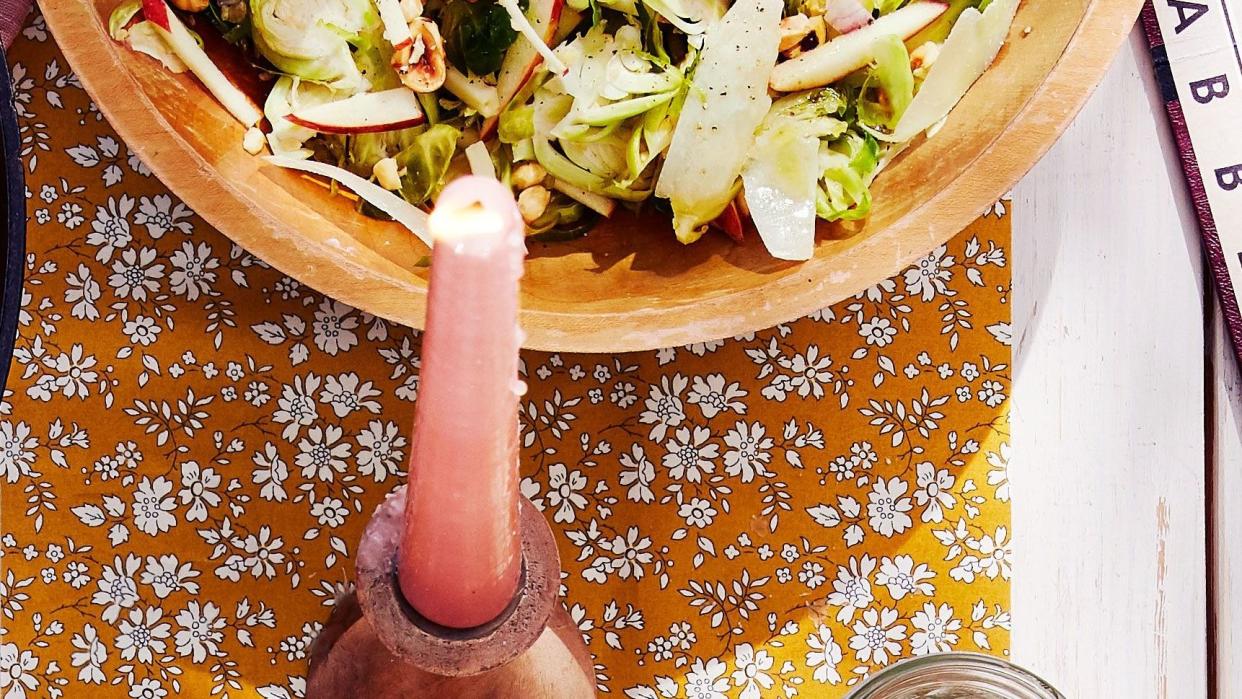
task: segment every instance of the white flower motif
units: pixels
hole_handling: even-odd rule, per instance
[[[692,527],[705,528],[710,526],[718,512],[711,502],[705,499],[695,497],[679,505],[678,515],[684,519],[687,526]]]
[[[954,618],[952,606],[943,602],[939,607],[930,602],[923,604],[922,609],[916,612],[910,621],[916,630],[911,636],[912,653],[919,655],[951,651],[958,641],[958,636],[955,632],[961,629],[961,621]]]
[[[133,579],[141,564],[141,559],[131,554],[124,559],[117,555],[112,565],[103,567],[101,575],[97,581],[98,590],[92,596],[92,603],[106,607],[101,617],[105,622],[112,623],[119,617],[121,610],[131,608],[138,600],[137,585]]]
[[[689,651],[693,645],[698,640],[689,623],[683,621],[681,622],[676,622],[670,625],[669,638],[674,645],[681,650]]]
[[[898,331],[887,318],[873,317],[859,326],[858,334],[865,339],[867,344],[879,347],[884,347],[891,344]]]
[[[953,508],[957,501],[951,490],[957,479],[946,469],[937,469],[929,462],[923,462],[916,465],[916,484],[918,488],[914,495],[915,502],[924,509],[921,515],[921,522],[942,522],[944,518],[944,510]]]
[[[280,547],[285,545],[285,540],[279,537],[272,539],[272,529],[266,524],[259,528],[259,533],[248,535],[242,543],[242,547],[246,552],[246,557],[243,564],[255,578],[264,577],[270,580],[276,577],[276,567],[285,561],[285,554],[280,551]]]
[[[942,245],[912,265],[903,275],[907,294],[921,297],[923,301],[930,302],[938,295],[942,295],[948,292],[947,284],[952,278],[952,267],[954,263],[954,256],[946,255],[947,247]]]
[[[127,247],[132,239],[129,217],[135,207],[135,200],[127,195],[122,195],[120,200],[109,196],[106,206],[97,206],[94,219],[91,224],[92,231],[86,237],[87,244],[97,247],[96,259],[103,264],[109,262],[115,251]],[[66,203],[61,209],[58,219],[61,223],[71,228],[75,227],[83,220],[78,214],[82,209],[75,204]]]
[[[314,342],[319,349],[329,355],[334,356],[340,352],[347,351],[358,343],[357,335],[352,331],[359,326],[358,318],[354,316],[355,309],[331,299],[325,298],[316,311],[313,326]]]
[[[164,599],[176,592],[183,590],[191,594],[197,594],[199,590],[199,584],[193,579],[200,575],[189,562],[181,563],[175,555],[168,554],[158,556],[147,556],[141,579],[142,583],[151,586],[159,599]]]
[[[761,699],[763,690],[767,690],[773,687],[774,681],[767,671],[772,670],[775,660],[765,649],[755,650],[750,643],[741,643],[735,649],[735,665],[737,669],[732,674],[734,686],[742,688],[738,699]]]
[[[189,655],[194,663],[201,663],[209,657],[215,657],[219,652],[219,645],[224,639],[223,630],[226,625],[226,620],[220,617],[220,609],[212,601],[201,605],[193,600],[174,618],[180,628],[175,635],[174,642],[178,654],[184,657]]]
[[[806,665],[813,670],[812,678],[817,682],[835,685],[841,683],[841,677],[837,668],[843,657],[841,648],[833,637],[832,629],[824,625],[820,625],[817,630],[806,638],[806,643],[809,650],[806,654]]]
[[[563,463],[556,463],[549,466],[549,489],[547,496],[549,505],[556,508],[554,521],[564,523],[574,522],[576,518],[575,510],[580,510],[588,505],[588,500],[580,493],[586,488],[588,481],[579,470],[569,471]]]
[[[34,674],[39,664],[38,658],[29,650],[20,650],[15,643],[2,643],[0,647],[0,689],[5,689],[4,699],[25,699],[27,690],[33,692],[39,685],[38,677]]]
[[[648,564],[655,558],[649,550],[653,541],[648,537],[641,536],[637,527],[630,526],[624,537],[618,534],[611,541],[605,540],[600,543],[601,548],[612,553],[614,557],[611,562],[611,568],[623,580],[632,577],[636,580],[640,580],[645,574],[643,566]]]
[[[312,503],[311,514],[317,521],[320,526],[333,528],[341,526],[344,522],[350,511],[340,499],[328,497]]]
[[[351,455],[351,448],[348,443],[339,441],[343,434],[343,430],[336,426],[330,425],[324,428],[316,426],[309,429],[306,437],[298,443],[299,453],[295,458],[295,464],[300,467],[304,478],[332,482],[337,474],[343,474],[347,466],[347,461]]]
[[[828,604],[840,607],[836,616],[837,622],[846,623],[852,620],[856,611],[868,607],[874,600],[870,578],[876,567],[876,559],[866,554],[861,559],[851,556],[848,567],[838,565],[837,578],[832,582],[833,590],[828,597]]]
[[[820,563],[813,561],[805,561],[798,573],[798,579],[800,583],[804,584],[810,589],[815,589],[821,585],[826,581],[826,577],[822,573],[824,569]]]
[[[876,480],[868,496],[869,502],[867,509],[869,526],[881,536],[890,537],[903,532],[914,523],[908,513],[913,507],[910,497],[905,497],[909,485],[896,476],[886,481],[882,478]]]
[[[0,470],[8,483],[16,483],[20,477],[31,475],[36,456],[33,450],[38,447],[39,439],[31,435],[31,428],[26,422],[19,422],[15,425],[9,421],[2,421],[0,425]]]
[[[704,377],[694,376],[693,386],[687,396],[687,401],[698,406],[706,419],[710,419],[722,412],[731,410],[739,414],[745,414],[747,410],[746,404],[739,400],[749,393],[737,382],[729,383],[723,374],[715,373]]]
[[[206,243],[199,243],[197,247],[191,242],[187,241],[182,244],[181,248],[173,252],[170,258],[172,269],[169,279],[171,289],[174,293],[182,295],[188,300],[193,301],[204,295],[211,296],[212,288],[218,276],[216,270],[219,266],[219,261],[213,256],[211,247]]]
[[[288,469],[287,465],[280,455],[274,443],[266,442],[262,451],[256,451],[253,456],[253,461],[256,467],[252,473],[253,484],[261,486],[260,497],[264,499],[279,502],[285,500],[288,496],[283,484],[288,477]]]
[[[883,557],[875,583],[887,587],[893,600],[899,600],[910,594],[917,593],[929,596],[934,595],[935,587],[926,581],[935,577],[935,573],[924,563],[915,564],[913,557],[902,554],[893,558]]]
[[[977,398],[989,407],[994,408],[1002,404],[1007,397],[1003,391],[1004,387],[1001,383],[991,380],[985,380],[982,384],[981,388],[977,393]]]
[[[166,233],[175,229],[187,235],[194,229],[190,220],[194,213],[180,201],[174,203],[172,197],[166,194],[159,194],[152,198],[143,196],[140,200],[138,211],[134,218],[135,224],[145,226],[151,238],[158,240]]]
[[[725,445],[729,448],[724,455],[725,472],[730,476],[739,477],[743,483],[750,483],[756,476],[769,477],[773,474],[765,466],[771,461],[770,450],[774,443],[772,438],[767,436],[765,427],[758,421],[749,424],[739,420],[726,434],[724,438]]]
[[[131,686],[129,693],[130,699],[162,699],[167,696],[167,691],[158,680],[151,678],[144,678]]]
[[[95,628],[92,624],[86,622],[81,633],[75,633],[71,638],[71,644],[76,650],[71,653],[70,660],[72,666],[79,668],[77,679],[81,682],[92,684],[103,684],[106,678],[102,671],[102,667],[107,659],[107,645],[101,641]]]
[[[381,395],[380,391],[374,389],[371,381],[361,382],[357,373],[350,372],[337,376],[327,375],[324,390],[319,393],[319,402],[331,405],[337,418],[344,418],[361,408],[378,415],[381,407],[379,402],[371,399]]]
[[[186,522],[206,521],[209,509],[220,504],[221,498],[214,490],[220,486],[222,479],[212,468],[203,469],[194,461],[184,461],[181,466],[181,490],[177,493],[181,503],[189,506],[185,516]]]
[[[729,680],[725,675],[727,668],[724,662],[716,658],[709,659],[705,662],[697,657],[692,664],[686,679],[686,699],[726,699],[725,693],[729,687]]]
[[[63,202],[57,213],[57,221],[70,230],[74,230],[83,223],[85,219],[82,215],[83,210],[81,206],[74,202]],[[102,262],[107,262],[113,251],[114,247],[120,247],[127,244],[130,240],[128,232],[128,222],[124,222],[125,232],[124,236],[117,234],[112,242],[96,243],[91,243],[89,234],[87,243],[102,245],[102,249],[96,253],[96,258]]]
[[[358,470],[363,475],[371,475],[376,482],[382,482],[390,475],[398,474],[403,456],[402,448],[406,445],[406,437],[400,436],[396,423],[373,420],[368,423],[368,427],[357,435],[356,440],[359,447],[357,454]]]
[[[862,619],[854,622],[852,627],[854,634],[849,641],[850,648],[854,650],[856,659],[864,663],[887,664],[891,658],[901,655],[902,646],[900,642],[906,638],[908,628],[903,624],[895,624],[899,616],[897,610],[889,608],[878,610],[870,608],[863,612]]]
[[[622,453],[620,457],[620,463],[625,470],[621,472],[619,479],[622,486],[628,488],[627,497],[630,501],[648,503],[654,501],[654,496],[651,486],[655,477],[655,467],[647,458],[643,447],[635,442],[628,453]]]
[[[124,323],[122,330],[129,338],[131,343],[146,346],[154,344],[163,328],[157,324],[154,318],[143,315],[138,315]]]
[[[688,380],[679,373],[671,377],[662,376],[659,386],[652,386],[649,396],[644,402],[645,409],[640,416],[640,423],[652,425],[649,435],[650,439],[657,442],[664,440],[668,429],[679,426],[685,418],[685,414],[681,396],[689,384]]]
[[[77,397],[84,400],[89,396],[90,388],[98,379],[98,373],[92,369],[98,364],[95,355],[85,355],[82,344],[74,343],[68,353],[61,352],[51,363],[46,358],[44,363],[59,374],[53,379],[54,390],[60,392],[67,398]]]
[[[176,499],[170,496],[173,489],[173,482],[161,476],[152,481],[145,476],[141,479],[133,496],[132,512],[135,526],[142,531],[153,536],[171,529],[176,523],[176,518],[173,512],[176,506]]]
[[[713,460],[719,456],[719,446],[708,442],[711,435],[709,428],[697,426],[692,429],[685,427],[678,428],[673,439],[669,440],[665,446],[667,452],[662,461],[663,465],[668,468],[670,477],[677,479],[684,478],[690,482],[702,482],[704,474],[714,473],[715,466]]]
[[[277,401],[277,409],[273,415],[274,422],[285,425],[281,438],[291,441],[298,435],[301,427],[311,425],[318,417],[317,406],[313,397],[321,382],[320,378],[313,374],[308,374],[304,377],[295,377],[293,384],[285,384],[282,388],[281,396]]]
[[[162,622],[163,610],[156,607],[147,607],[145,611],[136,608],[129,611],[128,618],[121,620],[115,642],[122,658],[126,660],[137,660],[143,664],[153,663],[155,655],[165,653],[167,646],[165,640],[170,636],[170,623]]]
[[[792,358],[783,356],[777,360],[779,365],[791,372],[787,379],[788,389],[795,391],[802,399],[810,395],[819,400],[826,395],[822,385],[833,380],[834,376],[831,370],[832,360],[827,354],[820,356],[820,350],[817,345],[810,345],[804,354],[794,354]]]
[[[968,540],[966,544],[978,552],[979,566],[983,575],[992,580],[999,576],[1005,580],[1009,580],[1012,574],[1011,565],[1012,553],[1006,527],[1002,525],[997,528],[995,535],[985,535],[976,540]]]
[[[150,295],[159,291],[160,281],[164,276],[165,264],[153,264],[157,255],[157,249],[145,247],[140,250],[127,249],[121,252],[121,258],[112,264],[112,273],[107,281],[119,298],[132,298],[136,301],[146,301]]]
[[[66,287],[64,295],[64,302],[74,304],[69,314],[75,318],[89,320],[98,320],[100,314],[96,304],[102,296],[101,285],[94,279],[90,268],[80,263],[77,268],[76,272],[70,272],[66,277]]]
[[[1007,471],[1010,458],[1009,454],[1010,448],[1008,443],[1001,442],[996,452],[987,452],[986,457],[987,463],[992,467],[987,474],[987,483],[995,488],[995,496],[999,502],[1010,502],[1010,485]]]

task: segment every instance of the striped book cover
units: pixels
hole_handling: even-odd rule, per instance
[[[1157,80],[1181,155],[1181,162],[1201,227],[1205,258],[1212,274],[1236,353],[1242,361],[1242,318],[1237,299],[1242,296],[1242,53],[1239,49],[1237,31],[1242,31],[1242,0],[1151,0],[1143,10],[1141,21],[1150,43]]]

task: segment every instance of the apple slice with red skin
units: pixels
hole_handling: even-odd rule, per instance
[[[710,226],[717,228],[726,234],[736,243],[741,244],[745,241],[744,233],[745,229],[743,223],[737,200],[731,201],[721,214],[715,219],[710,222]]]
[[[937,0],[918,0],[849,33],[840,35],[794,58],[776,65],[770,76],[771,89],[781,92],[790,92],[828,85],[865,66],[872,61],[878,39],[886,35],[895,35],[904,40],[930,24],[945,12],[948,5]]]
[[[169,19],[169,11],[164,0],[142,0],[142,9],[144,17],[165,31],[171,31],[171,27]]]
[[[251,99],[226,76],[198,43],[176,15],[171,12],[163,0],[143,0],[143,15],[162,31],[170,49],[178,56],[220,103],[240,122],[247,127],[254,126],[262,119],[262,113]]]
[[[507,51],[497,75],[497,90],[499,97],[499,111],[503,111],[534,75],[543,60],[537,49],[524,37],[519,35]],[[550,45],[555,40],[565,0],[531,0],[526,16],[537,33]],[[495,132],[499,118],[495,116],[484,121],[480,133],[482,138],[487,139]]]
[[[373,93],[361,93],[347,98],[294,111],[284,118],[294,123],[321,133],[345,134],[370,133],[395,130],[419,125],[425,121],[425,115],[414,92],[404,86]]]

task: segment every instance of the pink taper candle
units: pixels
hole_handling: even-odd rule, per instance
[[[497,619],[515,597],[521,574],[521,545],[518,528],[519,496],[517,421],[519,393],[518,365],[521,336],[517,323],[519,282],[525,253],[523,224],[511,192],[496,180],[464,176],[443,189],[429,223],[435,240],[409,476],[405,529],[399,555],[399,583],[406,600],[427,619],[446,627],[469,628]]]

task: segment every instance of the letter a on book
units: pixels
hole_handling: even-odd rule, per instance
[[[1194,23],[1198,18],[1207,13],[1209,9],[1206,4],[1189,0],[1166,0],[1168,6],[1177,10],[1179,21],[1175,28],[1175,34],[1179,34]]]

